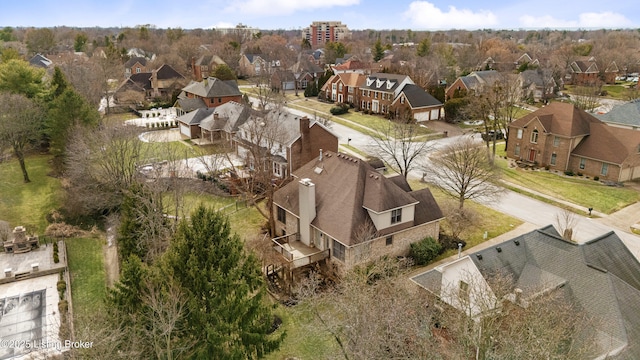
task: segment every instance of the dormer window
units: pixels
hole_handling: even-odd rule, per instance
[[[387,81],[387,86],[386,84],[387,90],[390,90],[395,84],[396,83],[388,80]]]
[[[401,222],[402,216],[402,210],[401,208],[399,209],[392,210],[391,215],[391,224],[395,224]]]
[[[372,85],[374,81],[373,79],[368,78],[366,82],[366,86],[368,87]]]
[[[376,82],[376,87],[379,88],[384,84],[384,81],[383,80],[379,80],[379,78]]]

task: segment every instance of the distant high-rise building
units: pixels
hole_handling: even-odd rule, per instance
[[[302,31],[303,38],[307,39],[313,47],[329,42],[336,42],[350,36],[350,32],[346,25],[341,23],[341,21],[314,21],[310,26]]]

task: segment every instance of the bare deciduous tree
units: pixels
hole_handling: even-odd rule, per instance
[[[14,154],[19,162],[25,184],[30,182],[25,163],[25,153],[40,135],[44,117],[44,111],[37,103],[23,95],[17,94],[11,94],[3,91],[0,95],[0,143],[12,148]]]
[[[431,156],[430,160],[422,165],[424,180],[441,189],[446,193],[458,200],[459,208],[463,208],[466,199],[491,198],[498,195],[503,189],[492,184],[499,179],[499,169],[490,163],[487,154],[478,142],[466,136],[446,146],[437,154]]]
[[[557,229],[560,234],[564,239],[568,241],[572,241],[575,234],[575,230],[578,220],[578,218],[576,214],[566,209],[562,209],[556,214],[555,218]]]
[[[370,136],[374,146],[369,147],[370,153],[380,158],[389,165],[397,172],[406,178],[409,174],[416,166],[420,156],[425,155],[431,148],[430,144],[421,137],[418,131],[419,125],[412,123],[402,123],[390,121],[383,126],[374,129],[379,134]]]
[[[137,165],[147,163],[142,143],[138,138],[139,130],[133,127],[123,126],[104,125],[101,129],[87,129],[83,127],[77,127],[72,130],[72,135],[68,145],[66,164],[67,191],[70,208],[83,213],[112,209],[121,204],[124,192],[128,190],[139,175]]]

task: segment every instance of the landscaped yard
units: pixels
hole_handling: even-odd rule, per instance
[[[578,176],[566,176],[562,173],[549,172],[543,169],[533,170],[527,170],[509,167],[506,159],[498,158],[495,163],[502,168],[503,180],[532,190],[541,193],[582,206],[586,209],[590,207],[601,213],[610,214],[640,200],[640,191],[627,187],[618,187],[608,186],[589,178]]]
[[[38,234],[43,234],[47,226],[46,215],[54,209],[59,208],[62,199],[61,195],[62,191],[60,181],[48,175],[51,171],[49,162],[53,156],[45,155],[29,155],[25,161],[31,183],[24,183],[18,160],[14,159],[0,164],[0,211],[0,220],[8,221],[11,227],[21,225],[26,226],[28,230]]]
[[[463,232],[461,237],[467,244],[464,249],[468,249],[490,239],[512,230],[523,223],[521,220],[486,207],[475,202],[468,200],[465,203],[465,208],[473,209],[478,216],[479,220],[476,226]],[[437,203],[442,206],[449,201],[457,201],[439,189],[433,187],[429,187]],[[429,185],[414,179],[409,182],[413,190],[421,189]],[[439,256],[435,261],[446,258],[455,254],[458,250],[448,250]],[[441,223],[442,231],[448,232],[447,224]],[[485,232],[487,232],[487,238],[483,237]]]
[[[91,238],[74,238],[66,240],[66,244],[68,259],[68,263],[71,279],[71,285],[73,304],[74,318],[82,318],[96,312],[103,308],[106,291],[106,281],[102,247],[104,243],[103,239]]]

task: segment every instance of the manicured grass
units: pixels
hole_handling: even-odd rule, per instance
[[[48,175],[51,171],[50,161],[53,156],[45,155],[30,155],[24,160],[31,183],[24,183],[22,173],[18,161],[14,159],[0,164],[0,220],[8,221],[11,227],[21,225],[26,226],[28,230],[41,235],[47,227],[46,215],[51,211],[60,207],[62,196],[61,184],[59,180]]]
[[[68,254],[68,262],[71,279],[71,285],[74,315],[77,319],[96,312],[103,308],[106,291],[106,279],[102,249],[103,243],[103,239],[89,238],[75,238],[66,240],[66,246]]]
[[[640,193],[634,189],[622,187],[611,187],[585,177],[575,176],[571,177],[541,169],[537,170],[524,170],[520,168],[510,168],[506,159],[496,159],[496,164],[502,168],[503,179],[509,182],[555,198],[567,201],[587,208],[591,207],[595,210],[607,214],[612,213],[640,200]]]

